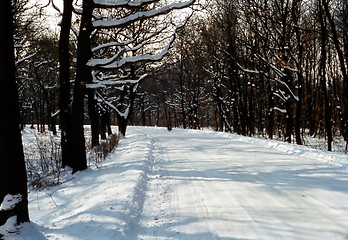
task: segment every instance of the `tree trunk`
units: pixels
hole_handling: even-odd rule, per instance
[[[107,121],[107,115],[106,111],[102,110],[101,109],[100,124],[100,133],[101,139],[105,140],[106,138]]]
[[[62,167],[68,166],[72,167],[73,163],[72,142],[71,116],[70,93],[70,64],[69,41],[69,35],[71,26],[72,10],[72,4],[73,0],[64,0],[63,18],[62,18],[60,35],[59,44],[59,61],[60,65],[59,74],[59,81],[60,85],[59,90],[59,102],[60,118],[61,138],[62,160]]]
[[[273,139],[274,120],[274,108],[275,106],[274,101],[273,90],[270,82],[268,82],[267,85],[267,92],[269,108],[267,115],[267,131],[269,138],[269,139]]]
[[[105,113],[106,128],[107,128],[108,135],[112,135],[113,134],[112,131],[110,117],[110,113],[108,109],[107,109]]]
[[[85,145],[84,130],[83,126],[84,122],[84,100],[86,92],[85,84],[91,81],[91,69],[87,66],[87,62],[91,57],[91,49],[90,36],[92,29],[92,24],[91,20],[92,14],[94,8],[94,4],[93,0],[83,0],[83,12],[81,22],[79,35],[78,39],[77,60],[77,68],[75,81],[74,86],[74,92],[72,110],[72,130],[73,138],[72,136],[73,156],[73,173],[87,168],[86,150]]]
[[[288,99],[285,104],[287,113],[286,111],[285,122],[286,125],[285,130],[285,141],[289,143],[291,143],[292,139],[292,135],[294,127],[293,120],[292,102],[290,99]]]
[[[320,81],[323,97],[324,95],[324,110],[325,128],[327,136],[328,150],[329,151],[333,150],[332,149],[332,143],[333,139],[332,132],[331,108],[329,101],[328,95],[328,91],[326,85],[326,63],[327,55],[326,51],[327,37],[327,27],[325,17],[323,12],[322,11],[321,6],[319,6],[320,21],[321,27],[321,49],[320,70]]]
[[[124,117],[117,114],[118,128],[118,132],[122,134],[124,137],[126,134],[126,132],[128,123],[128,119],[125,119]]]
[[[302,107],[303,93],[302,94],[303,88],[303,77],[302,73],[303,45],[301,41],[301,34],[300,29],[298,25],[299,14],[301,6],[301,1],[293,1],[292,4],[292,10],[291,12],[292,18],[294,25],[298,50],[298,54],[296,64],[297,70],[297,76],[298,84],[297,82],[298,90],[298,98],[296,101],[296,105],[295,120],[294,118],[295,124],[295,136],[296,142],[298,145],[302,145],[301,132]]]
[[[96,109],[96,100],[94,96],[94,91],[93,89],[89,89],[87,90],[88,94],[88,111],[90,120],[91,128],[91,138],[92,136],[91,144],[92,148],[95,146],[99,145],[99,134],[98,121],[98,117]]]
[[[29,219],[27,193],[27,180],[21,134],[19,127],[19,109],[18,96],[15,75],[15,70],[13,40],[13,21],[11,5],[11,1],[4,1],[3,5],[0,9],[0,28],[3,32],[0,34],[1,50],[2,55],[0,59],[0,111],[1,115],[0,120],[0,169],[0,203],[2,203],[4,198],[7,194],[15,195],[20,193],[22,200],[10,212],[6,211],[0,211],[0,225],[4,224],[8,218],[14,215],[17,216],[17,223],[27,222]]]
[[[184,85],[183,68],[183,61],[181,58],[180,65],[180,73],[179,77],[180,81],[180,100],[182,115],[182,124],[184,129],[186,129],[186,114],[185,107],[184,90]]]

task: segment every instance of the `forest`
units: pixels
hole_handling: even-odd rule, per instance
[[[6,31],[2,38],[11,39],[1,46],[2,71],[13,72],[17,97],[12,86],[3,85],[1,93],[1,130],[7,133],[1,136],[0,154],[6,158],[13,154],[5,151],[12,143],[8,139],[18,143],[20,139],[12,137],[18,123],[23,130],[26,124],[42,132],[49,130],[55,135],[60,131],[61,167],[70,166],[73,173],[87,169],[86,148],[84,125],[91,125],[90,148],[100,145],[101,140],[112,134],[111,125],[117,125],[119,133],[125,136],[128,125],[157,126],[197,129],[207,128],[249,136],[258,136],[303,145],[307,136],[325,138],[327,150],[332,151],[333,140],[344,141],[347,152],[348,129],[348,2],[340,0],[190,0],[181,1],[143,0],[124,1],[94,0],[64,0],[62,6],[56,0],[38,1],[21,0],[10,2],[6,8],[9,12],[1,12],[1,26]],[[6,188],[0,190],[0,203],[9,192]],[[1,174],[1,182],[9,181],[10,172]],[[0,211],[0,225],[7,217]],[[52,14],[56,20],[53,24],[47,23]],[[17,99],[11,105],[9,95]],[[29,217],[25,216],[17,221],[26,221]],[[1,74],[1,81],[8,77]],[[21,164],[24,157],[19,154]],[[19,153],[23,147],[18,144]]]

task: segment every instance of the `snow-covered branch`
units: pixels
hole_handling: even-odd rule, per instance
[[[300,101],[299,100],[298,96],[295,95],[288,85],[289,84],[287,84],[283,81],[277,78],[272,79],[286,87],[292,96],[296,101]]]
[[[88,62],[88,66],[93,67],[99,67],[103,66],[108,65],[119,59],[124,52],[125,51],[124,47],[123,49],[119,48],[119,51],[113,56],[107,59],[90,59]]]
[[[110,28],[121,27],[127,25],[131,23],[139,20],[143,20],[162,15],[164,15],[174,10],[188,7],[193,4],[196,0],[191,0],[184,2],[174,3],[167,5],[158,9],[153,9],[148,11],[138,12],[135,13],[122,18],[116,18],[108,20],[97,20],[93,22],[93,26],[96,28]]]
[[[97,79],[98,78],[93,79],[93,83],[89,84],[86,84],[86,87],[89,88],[93,88],[95,89],[100,88],[104,88],[108,86],[123,85],[134,85],[138,84],[149,75],[147,73],[142,75],[137,79],[125,79],[118,77],[114,77],[116,78],[106,80],[102,79],[101,80]],[[122,91],[123,91],[123,87],[118,88],[116,87],[112,87]]]
[[[105,48],[111,47],[115,47],[124,46],[129,44],[135,41],[135,39],[130,39],[132,40],[129,40],[125,42],[116,42],[116,41],[103,44],[100,45],[92,49],[92,52],[95,52]]]
[[[288,113],[287,112],[285,109],[281,109],[277,107],[275,107],[272,109],[280,112],[284,114]]]
[[[236,62],[236,64],[243,72],[248,73],[255,74],[259,74],[260,72],[256,70],[247,69],[243,67],[236,61],[235,64]]]
[[[274,93],[272,94],[278,97],[284,102],[286,102],[285,96],[283,94],[281,95],[277,93]]]
[[[148,4],[154,3],[160,1],[158,0],[117,0],[94,0],[95,6],[98,8],[110,8],[127,7],[131,8],[132,7],[140,7],[145,5]]]
[[[127,57],[123,58],[118,61],[113,62],[109,64],[105,64],[105,60],[99,59],[90,59],[87,64],[88,66],[93,67],[97,67],[97,66],[102,68],[105,69],[119,68],[127,64],[132,64],[140,62],[153,62],[162,60],[163,58],[168,52],[171,46],[175,39],[175,34],[173,34],[172,38],[166,46],[159,54],[155,55],[147,54],[135,56]],[[117,58],[112,57],[115,61]]]
[[[129,113],[131,105],[131,101],[128,105],[125,111],[123,112],[122,112],[115,106],[104,98],[101,94],[97,93],[97,97],[103,101],[101,102],[103,102],[116,112],[118,115],[126,119],[127,118],[128,118]]]
[[[32,53],[34,54],[31,54],[17,61],[16,61],[15,65],[17,66],[26,60],[27,60],[35,56],[37,53]]]
[[[41,67],[40,66],[45,64],[49,64],[55,61],[51,59],[52,60],[47,60],[35,62],[33,63],[35,68]]]

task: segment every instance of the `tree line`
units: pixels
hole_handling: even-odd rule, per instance
[[[341,136],[347,144],[348,137],[348,81],[347,77],[348,47],[348,6],[346,1],[306,0],[238,0],[234,1],[214,0],[179,32],[175,47],[167,61],[158,71],[155,81],[151,81],[149,86],[143,86],[143,94],[139,97],[135,119],[135,124],[162,124],[193,128],[212,127],[219,131],[227,131],[249,136],[260,135],[271,139],[275,136],[288,142],[303,144],[305,136],[322,136],[327,140],[327,150],[332,151],[333,136]]]

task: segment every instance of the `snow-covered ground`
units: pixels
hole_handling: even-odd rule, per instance
[[[8,239],[62,239],[66,240],[85,239],[115,239],[119,240],[152,239],[185,239],[189,240],[218,239],[230,240],[239,239],[316,239],[348,239],[348,156],[280,142],[216,132],[174,129],[170,133],[164,128],[129,127],[127,138],[120,140],[118,148],[98,168],[93,166],[72,176],[62,172],[63,184],[40,191],[30,191],[29,196],[29,206],[32,223],[24,225],[21,234],[12,236]]]

